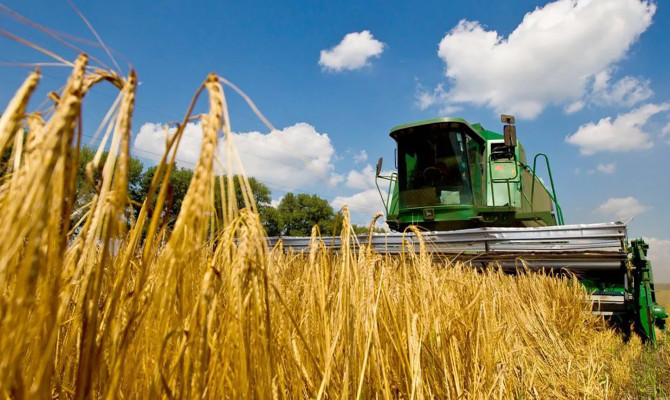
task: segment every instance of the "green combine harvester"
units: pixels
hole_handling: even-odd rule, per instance
[[[381,159],[377,166],[377,176],[391,181],[394,192],[384,201],[387,211],[387,223],[393,231],[403,231],[408,225],[419,225],[432,231],[454,230],[487,226],[500,227],[534,227],[563,225],[562,212],[557,200],[548,159],[544,153],[535,156],[532,169],[527,163],[525,149],[516,139],[514,117],[503,115],[505,136],[486,130],[479,124],[470,125],[465,120],[457,118],[443,118],[399,126],[393,129],[390,135],[397,143],[397,172],[389,177],[380,177]],[[534,172],[538,159],[546,163],[552,190],[548,191]]]
[[[399,253],[411,246],[418,250],[418,241],[407,227],[416,226],[425,231],[422,236],[431,252],[464,262],[476,268],[484,268],[493,264],[511,273],[527,268],[574,274],[590,293],[593,304],[593,312],[608,317],[626,332],[630,326],[644,339],[656,343],[655,326],[664,330],[668,312],[656,302],[651,264],[647,258],[648,245],[642,239],[628,240],[626,225],[620,222],[596,224],[565,225],[561,208],[558,202],[548,157],[544,154],[537,154],[529,166],[524,147],[517,140],[513,116],[502,115],[503,135],[485,129],[479,124],[470,124],[461,118],[442,118],[402,125],[392,129],[390,135],[396,142],[396,171],[387,176],[381,175],[382,159],[378,162],[376,170],[377,188],[380,181],[387,181],[388,191],[381,193],[386,212],[386,222],[393,233],[373,235],[371,244],[378,253]],[[272,246],[281,238],[285,248],[300,250],[309,247],[309,237],[268,238]],[[538,160],[545,167],[549,180],[548,187],[537,175]],[[339,237],[324,240],[336,250],[340,245]],[[361,235],[359,243],[368,242],[367,235]]]

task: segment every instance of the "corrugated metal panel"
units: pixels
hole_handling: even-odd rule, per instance
[[[533,268],[568,268],[576,272],[595,269],[619,269],[626,257],[624,242],[626,238],[626,226],[622,223],[585,224],[531,228],[479,228],[455,231],[435,232],[426,232],[422,234],[427,250],[432,253],[465,261],[477,266],[485,266],[492,262],[496,262],[504,268],[528,267]],[[384,254],[400,253],[404,250],[419,251],[419,241],[412,232],[402,233],[374,234],[371,238],[371,244],[376,252]],[[311,242],[309,237],[268,238],[269,245],[274,246],[281,239],[284,247],[299,251],[309,248]],[[342,247],[340,237],[321,239],[326,246],[336,251]],[[355,236],[354,246],[368,243],[369,236],[365,234]]]

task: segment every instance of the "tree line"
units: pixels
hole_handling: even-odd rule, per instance
[[[310,236],[313,225],[318,225],[323,236],[338,234],[337,229],[341,228],[342,214],[334,210],[327,200],[314,194],[300,193],[286,193],[276,206],[272,206],[271,190],[263,183],[252,177],[248,178],[261,219],[268,236]],[[170,228],[175,221],[193,175],[193,170],[175,166],[168,181],[167,200],[161,211],[164,219]],[[132,211],[136,214],[147,195],[157,169],[155,165],[145,169],[140,160],[132,156],[129,163],[129,197],[133,205]],[[86,176],[86,165],[95,157],[95,150],[84,146],[80,151],[79,168],[75,184],[75,194],[74,205],[75,209],[81,209],[90,201],[95,193],[95,188]],[[220,193],[219,180],[215,179],[215,207],[220,208]],[[238,208],[245,207],[240,187],[236,185],[235,189]],[[353,226],[358,233],[367,232],[368,228],[364,226]],[[107,156],[106,151],[102,157],[102,164]],[[0,174],[4,170],[0,164]],[[155,204],[156,198],[150,200]]]

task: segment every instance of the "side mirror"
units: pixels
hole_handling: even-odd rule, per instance
[[[506,146],[511,147],[515,147],[517,143],[516,136],[516,127],[513,125],[505,125],[504,128],[504,141]]]
[[[504,128],[504,142],[507,147],[514,147],[517,145],[516,134],[516,129],[514,125],[515,121],[515,116],[502,114],[501,117],[501,122],[505,123]]]
[[[507,124],[514,125],[515,121],[515,117],[511,115],[502,114],[501,117],[501,122]]]
[[[376,165],[376,176],[379,176],[381,172],[383,160],[383,157],[380,157]]]

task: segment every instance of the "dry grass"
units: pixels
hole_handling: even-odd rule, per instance
[[[37,72],[30,75],[0,118],[0,151],[12,147],[11,169],[0,185],[0,333],[0,395],[4,398],[194,398],[341,398],[468,399],[491,398],[631,398],[669,393],[670,350],[665,340],[659,350],[646,350],[636,337],[627,343],[589,312],[579,283],[539,274],[506,275],[495,270],[478,273],[419,252],[391,258],[375,254],[362,247],[332,255],[323,245],[315,228],[309,254],[294,254],[268,248],[245,178],[234,183],[243,187],[248,207],[237,211],[233,189],[233,171],[243,172],[229,135],[229,121],[221,80],[211,74],[197,92],[209,95],[209,111],[200,117],[205,128],[200,160],[173,231],[168,232],[157,212],[149,219],[146,201],[136,219],[128,212],[127,171],[132,114],[137,79],[85,68],[88,59],[82,55],[74,64],[72,75],[50,112],[38,116],[26,114],[25,107],[40,77]],[[110,152],[103,166],[98,156],[86,169],[98,192],[85,210],[72,210],[72,194],[80,140],[81,102],[89,88],[105,79],[121,90],[110,120],[103,123]],[[148,197],[165,202],[167,182],[185,123],[192,118],[194,100],[169,144]],[[225,159],[229,192],[221,194],[223,215],[216,215],[213,190],[219,156]],[[341,231],[344,243],[354,241],[347,219]],[[83,216],[77,229],[70,230],[69,221],[74,212]],[[226,154],[215,154],[221,131],[226,142]]]

